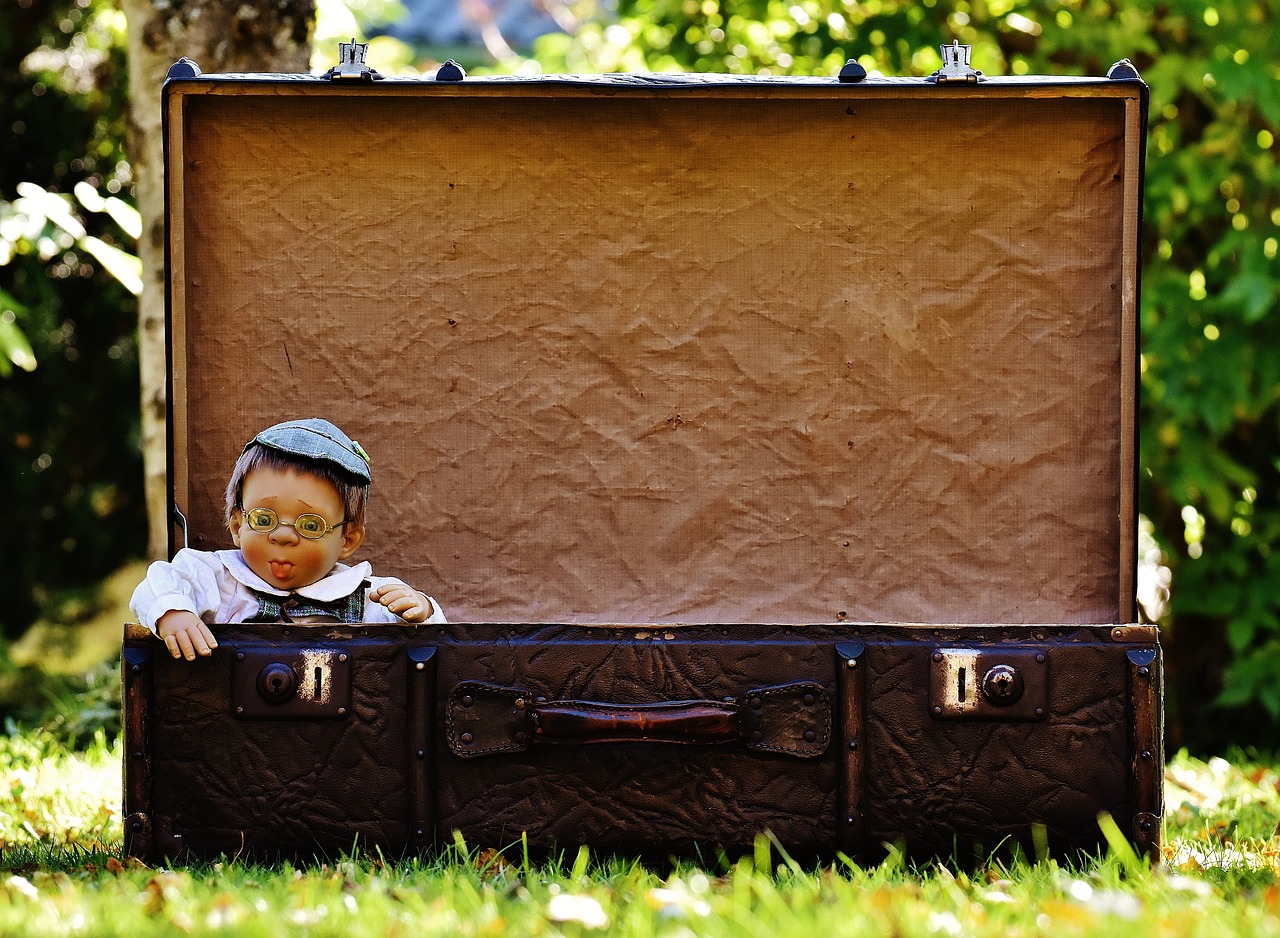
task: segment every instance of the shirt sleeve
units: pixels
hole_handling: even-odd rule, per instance
[[[157,621],[167,612],[179,610],[192,612],[206,622],[214,622],[219,606],[219,593],[214,554],[184,548],[170,561],[157,561],[150,565],[146,577],[135,590],[130,602],[131,610],[141,624],[157,633]]]
[[[408,585],[394,577],[380,577],[374,576],[369,578],[370,586],[365,595],[364,621],[371,623],[401,623],[405,621],[381,604],[369,598],[372,591],[382,586],[390,584]],[[432,615],[421,623],[414,624],[447,624],[447,620],[438,602],[432,597],[422,593],[430,603],[433,610]]]

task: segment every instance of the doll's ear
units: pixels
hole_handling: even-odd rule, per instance
[[[243,521],[243,512],[239,509],[235,509],[229,522],[228,526],[234,546],[240,548],[240,532]]]
[[[338,560],[344,560],[354,554],[362,544],[365,537],[365,525],[354,522],[348,522],[342,526],[343,538],[342,547],[338,556]]]

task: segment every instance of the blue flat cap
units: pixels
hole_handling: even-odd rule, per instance
[[[245,448],[254,443],[288,454],[331,462],[369,484],[371,480],[368,457],[362,447],[331,422],[318,418],[306,418],[277,424],[259,433]]]

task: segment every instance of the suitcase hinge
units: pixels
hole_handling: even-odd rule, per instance
[[[943,67],[928,77],[927,81],[938,83],[977,83],[983,79],[983,73],[971,67],[970,60],[972,46],[962,45],[956,39],[952,44],[940,46],[943,62]]]
[[[369,44],[357,42],[353,36],[351,42],[339,42],[339,64],[329,69],[323,77],[329,80],[346,80],[369,81],[380,80],[384,77],[365,63]]]

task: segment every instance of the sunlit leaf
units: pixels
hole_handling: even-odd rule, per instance
[[[142,278],[142,263],[138,258],[102,241],[96,237],[88,236],[81,241],[83,248],[96,259],[104,269],[134,295],[140,295],[143,289]]]
[[[14,366],[28,372],[33,371],[38,365],[30,344],[26,337],[18,327],[11,313],[0,310],[0,376],[10,375]]]

